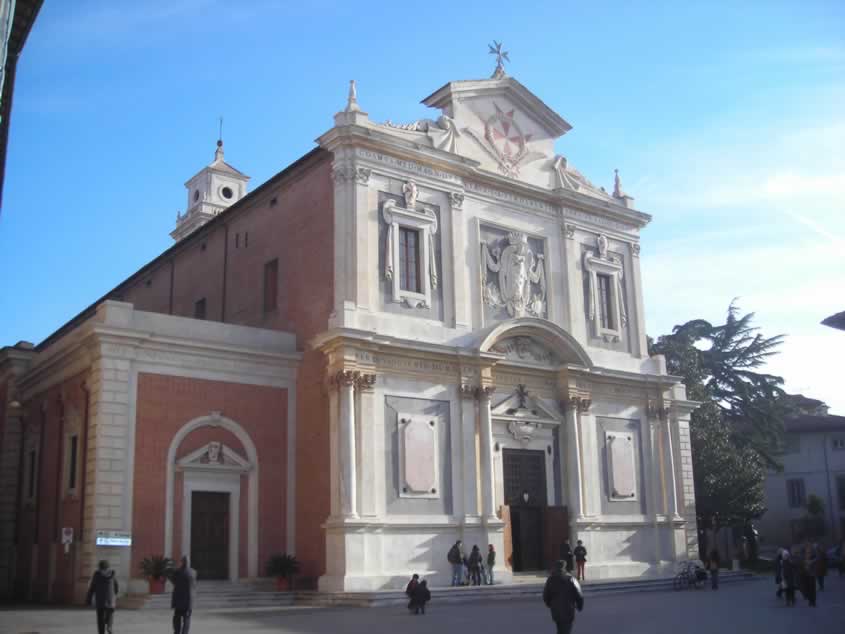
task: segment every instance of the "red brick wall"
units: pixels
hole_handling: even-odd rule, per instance
[[[65,553],[60,543],[61,527],[74,528],[75,539],[79,539],[81,502],[79,497],[84,459],[82,454],[85,408],[85,395],[82,389],[84,374],[79,374],[33,397],[27,404],[25,415],[24,441],[44,435],[35,446],[39,452],[36,501],[30,505],[26,500],[29,472],[28,450],[24,455],[24,468],[21,473],[24,486],[19,520],[18,563],[18,590],[25,596],[30,589],[34,599],[44,600],[50,595],[54,601],[66,602],[72,599],[73,574],[75,550]],[[65,436],[72,431],[79,434],[77,481],[77,495],[65,495],[65,479],[68,468],[65,459]],[[55,553],[55,575],[51,587],[49,577],[51,550]],[[33,549],[37,545],[37,558],[32,562]],[[79,425],[74,428],[70,427],[73,420]]]
[[[287,392],[283,389],[142,373],[138,376],[138,384],[133,513],[133,574],[143,556],[163,553],[166,482],[166,462],[169,446],[175,434],[189,421],[216,411],[240,424],[250,436],[257,449],[259,468],[259,572],[262,572],[269,554],[285,550],[286,527],[285,514],[286,478]],[[186,447],[176,452],[183,455],[213,439],[222,441],[236,449],[244,451],[235,438],[220,428],[202,428],[185,438]],[[241,503],[241,547],[240,566],[241,576],[246,576],[247,497],[246,486],[242,484]],[[174,501],[177,505],[174,521],[174,547],[181,545],[181,478],[177,477],[174,489]]]

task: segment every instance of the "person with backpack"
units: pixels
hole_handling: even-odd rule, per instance
[[[104,560],[99,562],[98,568],[94,573],[90,582],[85,604],[90,605],[93,598],[96,609],[98,634],[112,634],[113,616],[116,606],[116,600],[119,590],[117,579],[114,571],[110,569],[108,561]]]
[[[562,560],[555,563],[554,570],[545,585],[543,593],[543,600],[546,606],[550,609],[552,618],[557,628],[557,634],[571,634],[576,612],[583,609],[584,601],[580,586],[577,582],[565,568],[565,564]]]
[[[461,542],[459,539],[450,549],[447,554],[447,560],[452,568],[452,574],[451,585],[453,587],[462,585],[463,562],[460,548],[461,546]]]
[[[585,568],[587,551],[583,544],[582,540],[577,540],[577,544],[573,552],[576,563],[576,577],[579,582],[585,580]]]
[[[427,585],[427,581],[423,580],[417,585],[413,591],[411,600],[410,607],[415,615],[420,613],[425,614],[425,604],[431,600],[431,595]]]
[[[415,590],[419,584],[419,575],[415,573],[412,578],[409,582],[406,587],[405,593],[409,599],[408,608],[411,612],[414,609],[413,604],[413,595]]]
[[[480,585],[480,570],[482,559],[478,546],[474,545],[472,549],[467,562],[470,575],[470,585]]]

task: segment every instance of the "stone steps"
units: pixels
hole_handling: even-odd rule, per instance
[[[524,579],[514,584],[489,586],[464,586],[453,588],[431,588],[432,601],[438,603],[467,603],[483,601],[493,601],[540,598],[544,587],[545,577],[541,580],[533,581]],[[391,591],[319,593],[321,592],[296,592],[296,604],[320,607],[380,607],[406,605],[408,600],[402,591]],[[659,578],[611,580],[601,580],[584,584],[583,589],[585,596],[605,595],[634,592],[665,591],[673,589],[673,577]],[[755,576],[750,573],[725,571],[720,574],[720,585],[752,580]]]
[[[385,607],[406,605],[408,599],[401,590],[389,590],[366,592],[318,592],[314,591],[278,592],[271,582],[259,582],[253,585],[207,582],[199,585],[195,606],[195,611],[231,610],[260,608],[269,609],[295,606],[324,607]],[[449,604],[528,599],[540,599],[546,578],[539,576],[523,576],[511,584],[490,586],[431,587],[432,602]],[[591,596],[638,592],[671,591],[673,587],[673,577],[587,581],[583,586],[584,595]],[[171,594],[149,595],[142,609],[170,610]],[[747,572],[722,571],[719,584],[731,584],[759,578]]]

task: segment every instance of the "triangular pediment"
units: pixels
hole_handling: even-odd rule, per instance
[[[223,443],[212,441],[177,460],[177,466],[181,469],[213,469],[247,471],[251,468],[250,463],[241,455]]]
[[[516,390],[503,398],[491,408],[491,414],[496,418],[514,420],[523,420],[535,423],[549,422],[556,423],[560,420],[559,413],[529,392],[524,386],[517,386]]]
[[[453,81],[446,84],[424,99],[422,103],[427,106],[440,109],[460,123],[455,106],[460,103],[479,103],[499,101],[509,105],[531,119],[542,128],[546,136],[556,139],[573,128],[570,124],[532,92],[511,76],[498,79]]]

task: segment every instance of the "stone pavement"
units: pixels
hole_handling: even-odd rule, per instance
[[[775,600],[773,580],[769,578],[730,585],[716,592],[710,590],[634,593],[587,598],[584,613],[578,614],[574,634],[687,634],[740,633],[793,634],[798,631],[819,634],[842,634],[845,620],[845,581],[835,575],[828,578],[828,590],[819,594],[818,607],[812,610],[800,598],[796,608],[787,608]],[[329,633],[370,634],[413,634],[417,633],[466,634],[470,632],[524,634],[554,632],[547,611],[541,602],[517,600],[463,605],[431,605],[426,616],[412,616],[401,608],[359,608],[337,609],[293,608],[208,613],[194,615],[191,634],[294,634]],[[78,609],[0,609],[0,634],[89,634],[96,631],[93,611]],[[169,612],[124,610],[116,614],[115,634],[171,633]]]

